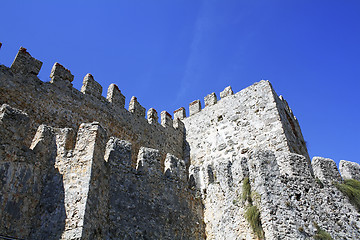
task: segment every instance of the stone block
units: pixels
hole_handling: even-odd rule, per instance
[[[182,120],[182,119],[186,118],[186,112],[184,107],[182,107],[174,111],[174,120],[178,119]]]
[[[53,128],[45,125],[40,125],[38,128],[36,133],[33,139],[30,147],[35,153],[37,157],[37,161],[40,162],[42,166],[52,166],[54,165],[57,152],[56,140],[56,136]]]
[[[138,158],[136,168],[139,172],[144,173],[150,175],[158,175],[162,174],[161,171],[161,167],[160,160],[161,158],[160,153],[158,150],[144,147],[141,147],[138,154]]]
[[[189,115],[191,116],[201,111],[201,104],[200,100],[196,100],[192,102],[189,105]]]
[[[66,153],[67,150],[72,150],[74,147],[76,138],[75,131],[71,128],[56,128],[54,129],[56,136],[56,141],[58,153],[60,153],[60,155]]]
[[[230,95],[233,95],[233,92],[231,86],[226,87],[220,94],[220,97],[223,98],[224,98]]]
[[[161,125],[165,127],[173,127],[173,123],[172,116],[166,111],[162,111],[161,114]]]
[[[109,88],[108,86],[107,96],[106,98],[114,107],[119,108],[124,108],[125,104],[125,97],[121,92],[116,84],[110,84]]]
[[[99,83],[95,81],[92,75],[88,73],[84,78],[83,80],[83,84],[81,88],[81,92],[85,94],[91,95],[97,98],[100,98],[102,94],[102,87]]]
[[[354,179],[358,181],[360,181],[360,165],[358,164],[359,163],[342,160],[341,160],[339,165],[339,169],[342,177],[344,180],[349,179]]]
[[[154,108],[150,108],[147,113],[147,119],[149,124],[154,124],[158,123],[158,114],[156,110]]]
[[[166,176],[172,177],[178,179],[182,181],[186,181],[186,176],[187,178],[186,171],[186,166],[184,161],[170,154],[167,154],[164,163],[164,172]]]
[[[121,165],[127,166],[130,167],[131,165],[131,147],[132,147],[131,143],[123,140],[121,140],[115,137],[110,137],[109,141],[107,143],[105,152],[105,156],[104,158],[106,162],[108,162],[110,167],[115,167]]]
[[[131,99],[130,103],[129,104],[129,112],[133,113],[138,116],[141,117],[145,118],[145,113],[146,111],[144,107],[140,105],[140,104],[137,100],[137,98],[133,96]]]
[[[210,94],[209,94],[206,96],[204,98],[205,107],[213,105],[217,103],[217,97],[215,93],[214,92]]]
[[[11,66],[11,70],[15,73],[27,74],[31,74],[38,75],[39,72],[42,66],[42,62],[34,58],[27,52],[26,48],[20,47],[20,48]]]
[[[68,80],[66,81],[72,82],[74,78],[74,75],[71,74],[70,70],[67,69],[62,65],[56,62],[53,66],[50,74],[50,78],[53,79],[54,77],[58,77],[62,79],[63,80]]]
[[[179,130],[184,131],[185,127],[184,123],[179,119],[178,118],[173,121],[173,126],[174,128]]]
[[[287,175],[293,177],[311,178],[312,177],[311,170],[308,160],[303,156],[298,154],[290,153],[279,153],[277,156],[277,162],[279,166],[280,172],[283,175]]]
[[[0,109],[0,142],[5,143],[10,143],[15,145],[17,144],[21,146],[25,138],[29,128],[29,118],[27,114],[6,104],[3,104]]]
[[[51,72],[50,76],[51,80],[50,82],[53,84],[54,84],[60,88],[67,88],[72,87],[71,81],[72,82],[74,78],[75,77],[71,74],[70,70],[67,69],[60,64],[56,62],[53,66]]]
[[[324,180],[329,182],[336,181],[341,181],[341,177],[336,165],[336,164],[332,159],[320,157],[313,157],[312,162],[312,166],[315,177],[323,181]]]

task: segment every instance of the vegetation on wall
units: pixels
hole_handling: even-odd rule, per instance
[[[248,207],[245,212],[245,219],[247,220],[251,227],[253,231],[259,239],[264,239],[264,232],[261,224],[260,213],[259,208],[258,210],[257,206],[253,205],[250,182],[248,177],[247,177],[243,179],[242,194],[242,199],[248,203]]]
[[[329,233],[324,230],[320,228],[316,222],[313,223],[317,230],[316,234],[314,235],[314,239],[319,240],[333,240],[333,239]]]
[[[344,180],[344,183],[336,183],[335,185],[342,193],[348,197],[350,202],[356,207],[359,212],[360,210],[360,181],[359,181],[352,179],[347,179],[349,180]]]

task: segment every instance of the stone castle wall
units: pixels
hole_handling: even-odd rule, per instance
[[[170,114],[164,111],[160,115],[160,123],[155,109],[145,110],[134,96],[130,101],[129,110],[125,110],[125,98],[114,83],[109,86],[106,99],[101,96],[102,88],[90,73],[85,76],[81,92],[72,87],[73,74],[57,62],[50,73],[51,82],[45,83],[36,78],[42,63],[31,56],[25,49],[21,47],[11,67],[0,66],[0,235],[29,239],[248,239],[257,239],[244,215],[250,205],[242,196],[245,179],[250,180],[252,202],[260,211],[261,224],[266,239],[312,239],[317,231],[317,225],[329,233],[335,239],[360,239],[360,213],[333,184],[344,179],[360,179],[360,164],[341,160],[340,165],[340,174],[333,160],[314,156],[311,162],[298,121],[284,98],[277,96],[269,81],[260,81],[239,92],[234,94],[230,87],[225,88],[219,101],[213,92],[204,98],[205,108],[201,107],[200,99],[189,104],[190,116],[186,117],[184,107],[174,111],[174,121]]]
[[[159,150],[141,147],[136,159],[137,163],[136,168],[132,167],[132,147],[130,142],[113,137],[108,138],[107,132],[97,123],[81,124],[76,137],[70,128],[55,128],[44,125],[40,125],[32,141],[30,148],[23,145],[29,126],[29,119],[27,114],[4,104],[0,110],[0,143],[1,147],[0,170],[0,185],[2,193],[0,200],[0,234],[9,236],[27,239],[116,239],[120,236],[125,239],[204,239],[204,228],[202,204],[195,191],[188,188],[185,162],[168,153],[164,162],[165,167],[161,169],[161,155]]]
[[[42,63],[31,56],[25,49],[21,47],[11,67],[0,66],[0,104],[6,103],[27,113],[30,117],[31,134],[35,134],[37,127],[42,124],[55,127],[78,129],[81,123],[98,121],[109,134],[131,142],[134,152],[138,152],[141,146],[159,149],[164,159],[166,153],[170,153],[180,158],[183,158],[183,127],[180,122],[173,121],[166,112],[161,114],[161,125],[158,121],[158,115],[155,109],[149,109],[145,120],[145,110],[139,103],[136,97],[132,98],[129,104],[129,110],[125,110],[125,98],[115,84],[111,84],[108,89],[107,98],[101,97],[102,89],[101,85],[96,82],[91,74],[87,74],[84,78],[83,85],[80,91],[72,87],[71,81],[75,77],[60,64],[55,63],[50,75],[51,82],[43,82],[36,77],[40,70]],[[28,145],[32,139],[27,139]],[[132,163],[135,164],[135,158]]]
[[[358,239],[360,235],[359,213],[332,183],[332,181],[341,181],[341,177],[334,162],[330,159],[314,158],[311,164],[304,139],[302,135],[298,121],[282,96],[278,97],[268,81],[261,81],[235,94],[228,88],[221,92],[222,98],[218,101],[214,92],[204,98],[205,106],[202,110],[199,99],[190,104],[190,116],[183,119],[186,131],[186,147],[185,156],[191,164],[189,170],[197,188],[201,191],[204,204],[204,217],[207,239],[257,239],[250,228],[244,216],[248,205],[242,198],[242,189],[245,178],[250,178],[250,183],[255,197],[254,202],[260,209],[262,225],[264,229],[266,239],[307,239],[312,237],[315,233],[314,221],[328,231],[336,239]],[[342,169],[345,178],[355,178],[360,173],[354,163],[343,161],[341,166],[347,166],[349,170]],[[317,182],[316,178],[325,183],[320,188]],[[351,177],[345,176],[352,171]],[[347,223],[343,226],[345,219]]]

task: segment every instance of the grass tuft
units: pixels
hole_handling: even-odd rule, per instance
[[[315,227],[317,228],[317,232],[314,236],[314,239],[319,240],[333,240],[333,239],[329,233],[319,227],[317,223],[314,222]]]
[[[245,215],[246,220],[249,222],[249,223],[252,229],[259,239],[263,239],[264,235],[264,232],[261,225],[260,214],[260,213],[257,207],[255,206],[251,206],[246,210]]]
[[[350,202],[356,207],[359,212],[360,210],[360,181],[359,181],[352,179],[347,179],[349,180],[345,180],[344,183],[336,183],[335,185],[342,193],[348,197]]]

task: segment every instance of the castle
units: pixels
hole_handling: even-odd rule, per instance
[[[189,117],[183,108],[176,110],[172,116],[165,111],[161,112],[159,122],[157,110],[150,108],[147,112],[133,96],[126,111],[124,95],[114,83],[109,86],[106,98],[102,96],[102,87],[91,74],[85,75],[81,92],[72,87],[73,76],[70,71],[60,64],[55,62],[50,74],[51,82],[42,82],[37,76],[43,63],[32,57],[24,47],[20,49],[11,67],[0,65],[0,239],[215,239],[318,239],[320,233],[335,239],[360,239],[360,211],[336,185],[347,179],[360,180],[360,166],[356,163],[341,160],[339,172],[334,161],[326,158],[316,157],[310,160],[298,121],[284,98],[276,94],[269,81],[260,81],[235,94],[229,86],[220,93],[220,101],[214,92],[204,97],[205,107],[197,100],[189,104]]]

